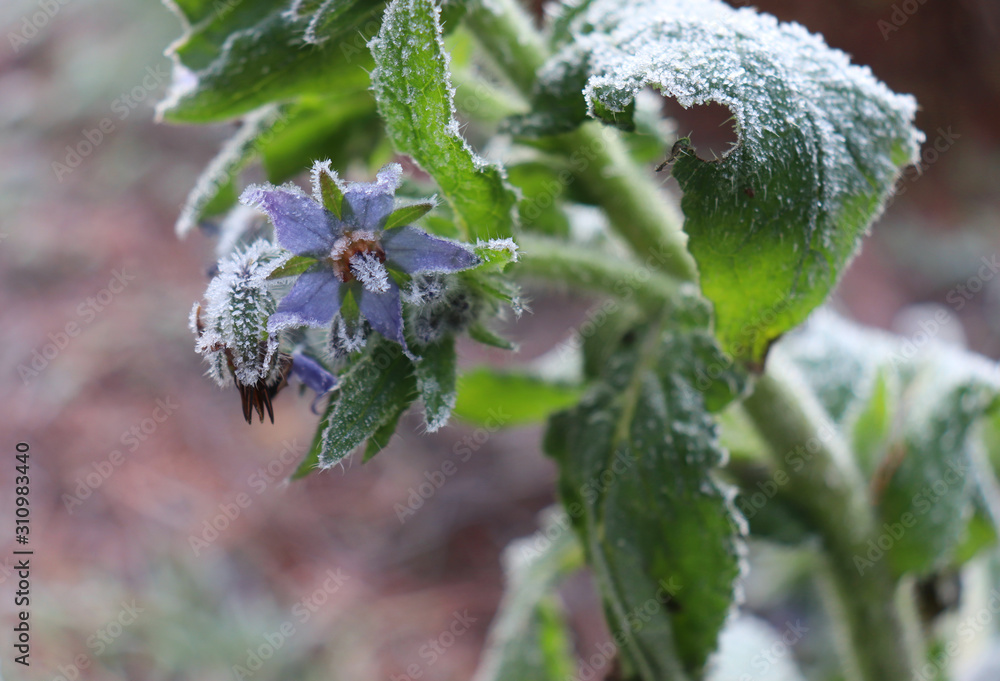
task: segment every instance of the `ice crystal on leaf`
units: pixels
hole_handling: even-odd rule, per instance
[[[628,128],[636,95],[647,85],[687,106],[716,102],[732,110],[739,141],[721,160],[703,161],[694,154],[678,155],[671,170],[684,191],[683,203],[690,248],[698,263],[704,292],[716,306],[716,329],[727,351],[741,359],[759,364],[773,339],[803,320],[828,295],[893,186],[902,167],[915,161],[923,135],[912,126],[917,104],[911,96],[894,94],[865,67],[850,64],[850,58],[796,24],[783,23],[749,8],[736,10],[717,0],[594,0],[571,9],[557,24],[561,50],[542,68],[537,105],[557,103],[552,111],[576,110],[578,123],[588,114]]]

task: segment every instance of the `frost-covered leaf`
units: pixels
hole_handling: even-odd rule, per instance
[[[957,545],[963,540],[978,490],[973,453],[982,444],[978,423],[996,409],[1000,391],[1000,367],[961,349],[931,343],[925,334],[922,343],[855,326],[822,309],[780,344],[780,350],[795,362],[848,441],[853,443],[862,469],[867,473],[885,537],[869,554],[854,557],[860,571],[871,562],[888,558],[896,575],[908,572],[924,573],[953,559]]]
[[[545,440],[546,451],[557,460],[560,470],[560,491],[603,593],[610,626],[620,646],[626,676],[652,681],[699,677],[734,601],[735,581],[740,573],[741,523],[731,504],[731,493],[712,478],[712,471],[726,459],[702,393],[694,385],[699,344],[688,340],[684,329],[664,334],[657,328],[641,327],[626,333],[617,351],[607,360],[602,378],[577,407],[552,417]]]
[[[185,0],[166,3],[179,11],[186,33],[168,50],[175,62],[172,87],[167,97],[158,107],[158,115],[166,120],[176,122],[206,122],[231,118],[272,102],[288,100],[304,94],[326,94],[332,90],[357,88],[368,80],[365,69],[371,67],[358,32],[371,22],[377,22],[384,3],[374,0],[332,0],[324,4],[330,11],[320,27],[312,27],[314,14],[304,9],[318,10],[318,3],[299,2],[290,10],[288,0],[234,0],[230,2]]]
[[[772,341],[800,322],[828,296],[871,221],[876,217],[902,166],[914,162],[922,135],[911,125],[917,106],[912,97],[893,94],[865,68],[851,65],[848,58],[796,24],[785,24],[748,8],[735,10],[719,0],[592,0],[565,21],[566,43],[541,72],[539,97],[575,103],[574,124],[584,111],[620,125],[629,125],[633,99],[646,85],[678,100],[684,107],[716,101],[732,110],[740,142],[720,159],[705,162],[692,153],[680,153],[672,168],[684,192],[682,204],[690,249],[698,263],[703,292],[715,305],[716,331],[729,354],[759,365]]]
[[[237,133],[225,143],[221,150],[203,171],[189,195],[177,221],[176,228],[177,235],[183,237],[199,224],[206,216],[223,211],[236,202],[237,196],[234,185],[237,176],[259,153],[262,135],[287,121],[287,112],[277,106],[266,106],[248,116]]]
[[[501,271],[505,270],[508,264],[519,261],[518,245],[510,238],[503,239],[492,239],[478,242],[474,248],[474,252],[481,262],[479,267],[492,266]]]
[[[490,629],[482,662],[472,681],[559,681],[572,678],[576,670],[569,628],[553,591],[560,578],[579,568],[582,563],[582,553],[564,513],[548,518],[545,528],[535,535],[516,541],[505,549],[503,557],[506,578],[505,593]]]
[[[366,462],[370,460],[389,444],[397,429],[400,419],[410,405],[407,403],[400,405],[396,413],[388,418],[372,435],[367,442],[363,462]]]
[[[274,269],[267,279],[279,279],[298,275],[310,269],[317,261],[317,259],[309,256],[293,256],[286,261],[283,265]]]
[[[927,364],[907,388],[902,417],[902,437],[891,444],[885,462],[887,483],[878,500],[881,517],[891,527],[903,527],[902,536],[895,537],[888,555],[895,573],[913,572],[925,573],[949,559],[961,539],[972,512],[972,500],[977,490],[971,448],[978,446],[976,424],[985,414],[996,407],[1000,386],[997,368],[957,355],[942,355]]]
[[[247,115],[236,134],[226,142],[198,179],[179,217],[176,228],[179,235],[183,236],[208,218],[222,213],[236,204],[240,173],[256,160],[261,159],[270,182],[280,184],[309,167],[317,157],[329,159],[333,167],[346,167],[356,158],[367,158],[384,137],[375,109],[374,99],[365,87],[354,92],[340,91],[336,99],[307,98],[294,104],[265,106]]]
[[[315,468],[328,468],[340,462],[360,445],[377,433],[385,437],[381,427],[391,421],[398,420],[399,415],[417,396],[412,362],[405,356],[399,344],[374,336],[369,339],[361,356],[340,378],[338,389],[319,425],[319,436],[313,448],[299,467],[295,477],[300,477]]]
[[[386,230],[399,226],[409,225],[422,217],[435,207],[433,202],[416,202],[396,208],[388,217],[384,226]]]
[[[415,372],[419,394],[424,406],[424,416],[428,432],[436,432],[446,425],[455,406],[457,389],[456,384],[457,360],[455,349],[455,340],[453,336],[446,336],[440,340],[420,349],[421,360],[415,364]]]
[[[458,397],[454,415],[464,420],[475,424],[492,427],[507,427],[538,423],[542,423],[555,411],[568,408],[578,401],[582,393],[582,387],[554,383],[532,374],[524,372],[503,372],[486,367],[482,367],[461,373],[458,382]]]
[[[440,7],[432,0],[394,0],[387,8],[379,35],[369,44],[376,64],[372,82],[380,113],[397,149],[411,156],[437,182],[445,198],[454,209],[458,223],[469,238],[509,237],[513,231],[516,197],[506,182],[501,168],[484,160],[473,151],[462,136],[455,116],[454,95],[448,68],[449,59],[441,38]]]

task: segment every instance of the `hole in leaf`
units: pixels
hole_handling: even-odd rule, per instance
[[[735,128],[735,121],[730,110],[721,104],[713,103],[695,106],[685,109],[678,104],[676,100],[664,98],[663,115],[673,118],[676,122],[676,130],[678,137],[690,136],[691,144],[698,157],[707,161],[721,159],[728,150],[737,143],[738,137]]]

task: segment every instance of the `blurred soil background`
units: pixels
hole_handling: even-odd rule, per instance
[[[29,673],[11,667],[9,626],[0,632],[0,675],[16,679],[131,679],[234,679],[233,665],[241,665],[259,679],[389,679],[418,670],[424,679],[469,679],[502,590],[501,550],[512,540],[535,531],[538,512],[553,502],[554,468],[540,453],[538,428],[489,431],[456,425],[432,436],[420,434],[420,414],[408,414],[395,441],[368,465],[354,464],[286,486],[282,483],[308,445],[315,423],[307,398],[287,389],[276,401],[275,426],[244,423],[235,391],[220,391],[205,376],[186,323],[191,304],[203,295],[213,242],[200,234],[179,242],[172,229],[186,193],[234,126],[176,127],[155,124],[152,108],[165,89],[170,61],[161,52],[181,31],[175,17],[154,0],[66,0],[32,35],[24,27],[45,3],[3,3],[0,54],[0,338],[1,518],[11,518],[14,443],[31,444],[33,662]],[[1000,4],[988,0],[928,1],[896,26],[892,1],[857,0],[828,3],[764,0],[757,5],[785,20],[798,20],[867,65],[894,90],[915,93],[923,108],[917,122],[929,135],[922,175],[910,174],[839,289],[835,305],[866,324],[909,333],[941,307],[951,319],[936,334],[995,358],[1000,354],[1000,278],[979,273],[1000,251]],[[593,301],[535,294],[531,313],[507,329],[523,346],[516,358],[463,345],[463,363],[528,361],[569,336]],[[725,149],[727,132],[711,111],[678,112],[680,131],[694,130],[696,147]],[[585,579],[572,581],[571,613],[589,641],[601,635],[595,599]],[[401,521],[399,509],[449,459],[458,471]],[[0,556],[0,615],[10,622],[12,572]],[[67,150],[89,137],[94,149],[66,172]],[[267,642],[276,650],[256,669],[249,653]],[[228,528],[213,533],[205,524],[229,512]],[[0,533],[4,557],[10,556],[10,527]]]

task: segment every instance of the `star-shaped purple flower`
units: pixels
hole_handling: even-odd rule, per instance
[[[432,236],[408,224],[433,208],[430,202],[407,205],[394,209],[395,192],[400,185],[402,170],[400,164],[388,164],[379,171],[373,183],[342,183],[328,162],[316,162],[312,171],[313,197],[309,197],[296,186],[289,184],[279,187],[268,185],[247,187],[240,201],[267,214],[274,225],[279,245],[297,255],[315,258],[317,262],[301,274],[269,319],[268,330],[271,334],[292,326],[328,326],[339,311],[344,298],[349,292],[354,296],[361,313],[377,333],[406,347],[399,288],[387,268],[411,274],[422,272],[454,272],[478,265],[479,259],[469,248],[459,243]]]

